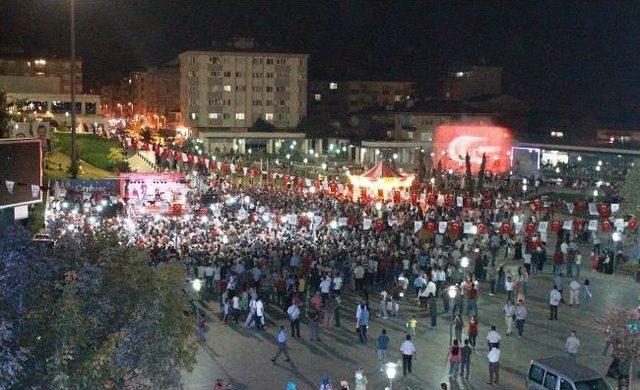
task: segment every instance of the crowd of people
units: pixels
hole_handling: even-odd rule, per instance
[[[507,335],[512,335],[514,323],[519,336],[524,335],[529,278],[552,259],[555,287],[550,293],[550,319],[557,319],[557,306],[563,301],[564,276],[571,278],[569,297],[570,305],[584,303],[592,296],[588,279],[579,280],[583,256],[577,243],[582,238],[571,231],[559,231],[556,248],[548,248],[546,234],[510,231],[506,234],[495,228],[480,234],[429,231],[414,228],[415,220],[427,222],[441,220],[482,223],[549,220],[548,212],[521,207],[507,198],[500,208],[429,206],[409,202],[395,203],[387,202],[359,203],[272,184],[236,185],[221,173],[188,174],[188,197],[182,215],[144,214],[128,215],[126,201],[113,196],[100,196],[81,199],[65,197],[48,202],[47,225],[54,234],[81,234],[103,229],[116,233],[122,242],[148,252],[151,265],[163,262],[182,262],[192,277],[204,280],[205,294],[219,301],[221,321],[260,330],[269,325],[270,313],[280,311],[290,319],[290,333],[282,325],[277,333],[278,349],[272,360],[276,363],[281,355],[290,361],[287,344],[289,338],[300,338],[300,323],[306,324],[311,341],[320,342],[322,326],[340,326],[341,316],[353,310],[345,305],[345,290],[358,299],[355,315],[359,342],[369,343],[367,331],[373,317],[399,317],[403,305],[416,305],[434,328],[443,312],[451,316],[454,331],[448,357],[451,378],[469,379],[470,351],[476,348],[479,322],[478,295],[481,281],[488,283],[490,295],[503,294],[507,302],[503,309]],[[414,316],[406,320],[407,336],[401,347],[404,375],[411,375],[411,359],[417,351],[411,340],[421,320]],[[488,338],[490,383],[499,383],[499,337]],[[381,370],[390,357],[388,336],[384,330],[376,341],[378,360]],[[359,368],[354,377],[356,389],[366,389],[367,379]],[[349,381],[344,380],[338,389],[349,388]],[[362,226],[366,217],[374,222],[369,226]],[[566,343],[573,353],[575,343]],[[602,263],[594,269],[607,270]],[[500,195],[497,186],[493,195]]]

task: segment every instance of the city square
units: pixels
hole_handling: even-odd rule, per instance
[[[88,2],[69,0],[53,3],[36,0],[30,5],[7,4],[6,27],[19,40],[0,39],[0,361],[0,389],[323,389],[502,389],[599,390],[640,388],[640,256],[638,241],[640,139],[629,68],[611,60],[605,36],[571,20],[619,26],[640,8],[622,3],[603,12],[599,4],[561,4],[544,11],[545,33],[535,27],[538,4],[497,9],[488,3],[471,6],[393,2],[386,4],[247,4]],[[24,26],[27,7],[33,14],[54,14],[65,28],[59,42],[26,40],[34,34],[51,33],[61,26]],[[462,36],[452,19],[469,26],[487,23],[476,37]],[[398,27],[378,26],[390,13],[405,22]],[[533,22],[512,32],[499,19]],[[606,89],[595,75],[608,72],[615,75]],[[257,12],[264,12],[266,31],[256,31]],[[567,53],[567,59],[552,60],[545,50]],[[484,44],[496,50],[486,57],[477,52]],[[594,54],[578,66],[573,55]],[[574,70],[582,82],[566,87]],[[627,39],[619,39],[617,50],[630,49]],[[213,19],[226,26],[224,32],[210,27]],[[159,33],[148,41],[140,27]],[[169,24],[167,17],[198,22]],[[287,13],[299,23],[284,27]],[[444,49],[455,42],[461,53]],[[436,39],[417,33],[425,27]],[[618,25],[606,17],[621,14]],[[514,56],[513,47],[527,47]]]

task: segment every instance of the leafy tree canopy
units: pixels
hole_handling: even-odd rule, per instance
[[[0,240],[0,283],[2,290],[0,301],[0,331],[2,335],[0,350],[0,388],[14,387],[27,388],[45,383],[64,388],[174,388],[178,386],[180,369],[192,369],[196,350],[192,319],[189,314],[188,299],[183,290],[187,274],[181,265],[165,264],[152,268],[147,254],[120,243],[115,235],[99,232],[92,236],[80,234],[66,235],[52,249],[30,241],[27,231],[12,226]]]

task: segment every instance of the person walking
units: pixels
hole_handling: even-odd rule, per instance
[[[387,291],[383,289],[380,294],[379,312],[379,316],[384,319],[388,318],[387,309],[387,303],[388,295]]]
[[[470,320],[469,319],[468,330],[468,335],[471,347],[475,349],[478,332],[478,320],[476,316],[472,316]]]
[[[561,300],[561,293],[557,290],[557,286],[554,285],[554,286],[550,293],[549,303],[550,311],[550,315],[549,320],[557,320],[558,306]]]
[[[507,295],[507,300],[511,302],[515,301],[514,300],[514,296],[515,284],[513,281],[511,276],[507,276],[507,277],[504,283],[504,287]]]
[[[581,286],[579,282],[575,279],[570,282],[569,287],[569,306],[573,306],[574,302],[578,307],[580,304],[580,296]]]
[[[499,348],[495,346],[491,348],[491,349],[487,355],[487,357],[489,364],[489,380],[486,384],[493,385],[499,385],[499,380],[500,358],[501,352]]]
[[[575,330],[571,330],[569,337],[566,339],[565,346],[565,351],[569,360],[576,360],[577,353],[580,346],[580,342],[576,334]]]
[[[492,324],[491,329],[488,333],[486,338],[489,349],[490,349],[495,346],[495,347],[499,347],[499,344],[501,340],[501,336],[500,335],[496,330],[496,326]]]
[[[263,330],[266,323],[264,304],[262,300],[263,299],[258,298],[255,303],[255,318],[256,330]]]
[[[435,327],[437,324],[437,300],[434,295],[435,294],[430,293],[427,299],[427,302],[430,319],[431,327]]]
[[[204,316],[200,313],[198,317],[197,328],[197,337],[198,341],[205,342],[205,330],[206,328]]]
[[[516,327],[518,332],[518,336],[521,337],[523,336],[525,322],[527,315],[527,309],[522,299],[518,301],[515,308]]]
[[[307,311],[306,317],[307,315],[308,324],[310,332],[310,337],[311,341],[320,341],[319,332],[319,328],[320,314],[319,310],[311,309]]]
[[[380,336],[378,336],[377,343],[377,357],[379,369],[382,373],[384,370],[384,366],[388,359],[389,339],[386,329],[383,329]]]
[[[280,354],[284,354],[287,362],[291,361],[290,356],[288,352],[286,343],[287,339],[287,335],[285,329],[283,325],[281,325],[277,336],[278,350],[274,356],[271,360],[275,364]]]
[[[453,345],[449,349],[448,358],[450,367],[449,376],[450,380],[456,380],[459,374],[461,358],[461,350],[458,340],[453,340]]]
[[[462,379],[468,381],[470,373],[470,366],[472,350],[469,339],[464,339],[464,345],[461,349],[461,364],[460,375]]]
[[[591,284],[588,278],[585,278],[585,279],[582,286],[583,286],[583,300],[585,304],[587,304],[591,298],[592,296]]]
[[[367,378],[366,377],[363,372],[363,368],[359,368],[355,373],[355,385],[354,390],[366,390],[366,386],[368,382]]]
[[[560,271],[554,278],[554,283],[556,287],[560,294],[560,303],[565,303],[562,293],[563,291],[563,281],[564,283],[563,276],[563,275]]]
[[[361,343],[366,344],[367,340],[367,331],[369,319],[369,312],[367,304],[362,304],[360,309],[360,313],[358,317],[357,326],[358,332]]]
[[[291,337],[296,337],[300,338],[300,311],[298,307],[296,302],[294,300],[287,310],[288,315],[290,320],[291,332]]]
[[[454,320],[454,327],[455,339],[459,342],[463,341],[462,340],[462,333],[464,326],[464,322],[461,316],[457,314]]]
[[[506,336],[510,336],[512,332],[512,328],[515,318],[515,307],[512,301],[508,300],[507,301],[503,308],[503,313],[505,321],[506,327]]]
[[[401,345],[400,350],[402,355],[403,371],[404,376],[411,373],[412,369],[412,361],[416,354],[416,350],[415,346],[411,341],[411,336],[406,334],[406,339]]]

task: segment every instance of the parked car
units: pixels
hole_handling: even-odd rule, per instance
[[[526,389],[531,390],[612,390],[612,388],[604,377],[599,373],[574,361],[564,357],[549,357],[551,358],[537,359],[531,361],[530,367],[527,379],[527,384]]]

